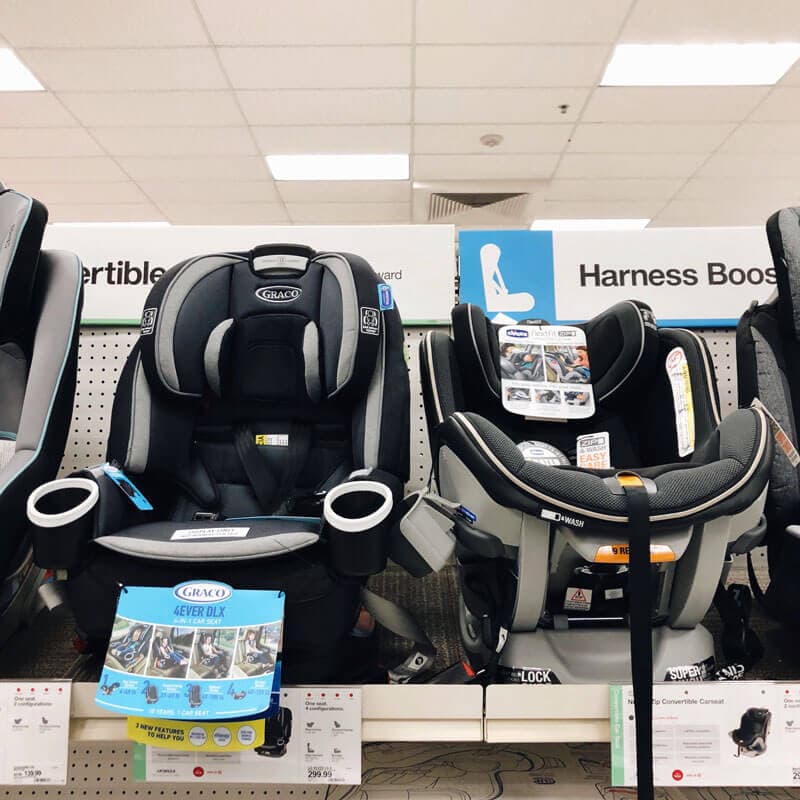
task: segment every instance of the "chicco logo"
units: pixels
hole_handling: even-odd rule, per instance
[[[177,598],[190,603],[217,603],[222,602],[228,599],[232,596],[232,589],[225,584],[213,582],[198,582],[194,581],[181,584],[176,587],[173,592]]]
[[[521,329],[510,328],[505,331],[505,335],[511,338],[523,339],[527,339],[529,335],[528,331]]]
[[[298,299],[302,294],[302,289],[298,287],[288,286],[272,286],[268,287],[263,287],[255,291],[256,296],[262,301],[270,303],[287,303]]]

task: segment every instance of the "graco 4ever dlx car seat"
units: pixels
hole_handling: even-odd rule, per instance
[[[752,544],[763,507],[773,444],[765,415],[757,409],[741,409],[721,420],[710,354],[701,338],[688,330],[658,329],[651,310],[642,303],[626,300],[580,326],[494,326],[477,306],[464,303],[452,311],[452,335],[429,331],[420,346],[422,383],[433,456],[435,485],[409,498],[395,543],[396,558],[419,574],[442,567],[455,549],[461,585],[460,620],[464,645],[477,666],[485,667],[490,679],[514,682],[634,682],[638,741],[645,755],[639,762],[640,785],[653,785],[649,756],[652,680],[670,680],[676,668],[693,664],[695,673],[710,675],[714,668],[714,642],[700,622],[709,609],[729,555]],[[573,369],[586,369],[585,383],[565,382],[550,368],[546,382],[503,378],[500,359],[524,354],[532,369],[558,351]],[[578,459],[584,436],[605,445],[605,466]],[[548,346],[527,344],[551,336]]]
[[[41,565],[66,572],[65,592],[87,645],[102,651],[107,641],[120,588],[125,585],[171,586],[197,577],[221,580],[237,588],[281,589],[286,593],[283,670],[287,680],[297,682],[342,679],[351,666],[351,631],[358,614],[364,577],[384,569],[388,532],[408,471],[409,388],[400,316],[372,268],[358,255],[316,252],[300,245],[266,245],[249,252],[215,254],[188,259],[167,272],[151,290],[142,317],[142,330],[119,379],[112,414],[107,459],[120,469],[97,466],[33,492],[28,511],[35,523],[36,559]],[[154,509],[137,508],[140,493]]]

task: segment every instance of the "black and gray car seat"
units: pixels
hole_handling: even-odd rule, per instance
[[[108,456],[155,508],[140,511],[100,466],[82,472],[76,488],[57,482],[33,494],[28,507],[37,521],[36,554],[39,564],[67,572],[65,590],[80,632],[90,645],[101,650],[108,640],[120,587],[127,585],[171,586],[196,577],[221,580],[235,587],[283,590],[287,594],[283,647],[285,679],[296,682],[342,679],[351,654],[349,634],[357,618],[364,577],[384,569],[393,511],[408,475],[409,382],[403,349],[403,332],[397,307],[383,308],[379,296],[380,279],[365,260],[349,253],[319,253],[300,245],[265,245],[248,252],[214,254],[188,259],[169,270],[151,290],[143,313],[141,334],[120,376],[112,412]]]
[[[711,604],[729,552],[742,535],[757,525],[763,506],[773,444],[767,422],[760,410],[742,409],[721,420],[711,360],[706,344],[693,331],[657,328],[651,310],[640,302],[621,302],[584,324],[597,410],[588,420],[536,421],[506,411],[501,405],[498,330],[476,305],[462,304],[452,311],[452,338],[440,330],[429,332],[420,344],[421,373],[438,495],[431,489],[408,501],[396,546],[406,564],[417,558],[417,574],[442,567],[455,547],[460,573],[462,639],[474,661],[510,682],[587,682],[634,681],[637,699],[637,740],[647,741],[650,681],[670,679],[670,668],[686,665],[714,666],[713,636],[700,624]],[[684,352],[694,451],[680,457],[673,394],[665,366],[666,357],[678,347]],[[611,470],[576,467],[576,436],[608,432]],[[518,445],[546,455],[527,462]]]
[[[770,583],[762,595],[751,563],[751,582],[755,592],[772,615],[793,627],[800,628],[800,590],[797,577],[800,570],[800,478],[796,453],[800,423],[800,278],[800,208],[785,208],[771,216],[765,226],[774,265],[778,293],[764,304],[753,303],[740,319],[736,335],[736,349],[739,405],[748,407],[755,399],[759,400],[783,432],[777,431],[777,441],[765,511],[767,523],[766,542]]]
[[[62,459],[71,420],[77,370],[79,323],[82,301],[82,267],[76,255],[58,251],[40,251],[47,218],[47,209],[35,199],[0,185],[0,515],[3,519],[0,540],[0,642],[12,633],[31,609],[42,573],[32,567],[29,527],[25,511],[26,498],[34,487],[55,477]]]
[[[767,738],[769,734],[772,714],[767,708],[749,708],[742,714],[739,727],[731,732],[730,735],[737,747],[736,757],[746,756],[755,757],[762,755],[767,750]]]

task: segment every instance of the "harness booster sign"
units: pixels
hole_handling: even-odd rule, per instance
[[[223,719],[259,714],[269,707],[273,690],[279,688],[278,651],[283,628],[284,596],[281,592],[262,590],[238,590],[220,582],[195,580],[183,583],[173,588],[127,587],[121,593],[96,701],[98,705],[122,714],[182,720]]]
[[[585,332],[573,326],[539,326],[515,325],[502,327],[499,332],[499,360],[501,375],[502,402],[505,410],[533,419],[556,420],[584,419],[594,414],[595,406]]]

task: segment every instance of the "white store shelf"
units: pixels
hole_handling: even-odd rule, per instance
[[[362,737],[364,742],[379,741],[416,742],[435,741],[483,741],[483,689],[479,686],[413,685],[398,686],[365,685],[362,689]],[[70,739],[74,742],[100,742],[123,741],[127,739],[125,717],[99,708],[94,702],[97,683],[75,683],[72,690],[71,729]]]
[[[485,741],[493,743],[530,742],[606,742],[610,740],[609,710],[609,686],[602,685],[493,685],[486,688],[484,732]]]

